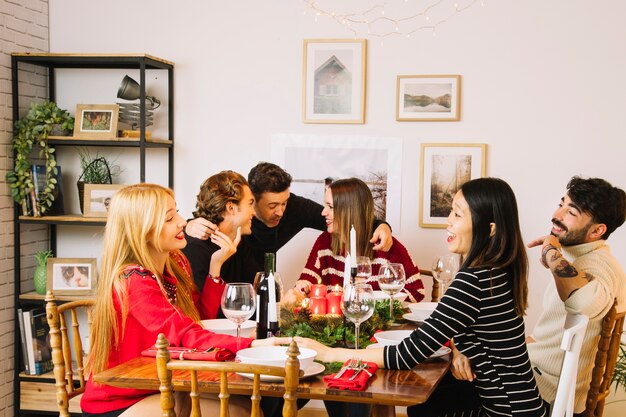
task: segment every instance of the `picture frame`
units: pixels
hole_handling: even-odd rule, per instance
[[[447,218],[451,208],[452,199],[463,183],[476,178],[484,177],[486,173],[486,144],[472,143],[422,143],[420,159],[421,184],[419,210],[419,226],[425,228],[445,228]]]
[[[117,131],[119,108],[119,104],[79,104],[76,106],[74,130],[73,135],[76,138],[99,139],[115,139],[117,135]]]
[[[86,183],[84,186],[84,195],[83,206],[84,210],[83,217],[107,217],[108,213],[108,204],[115,193],[125,185],[119,184],[92,184]]]
[[[461,105],[461,75],[397,75],[396,121],[459,121]]]
[[[365,124],[365,118],[367,39],[305,39],[303,51],[303,123]]]
[[[47,263],[47,289],[54,292],[55,295],[85,295],[94,294],[96,287],[96,258],[48,258]]]

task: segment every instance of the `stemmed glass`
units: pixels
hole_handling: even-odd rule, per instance
[[[367,283],[372,274],[372,269],[371,262],[369,258],[365,256],[358,256],[356,260],[357,268],[355,282],[363,283]]]
[[[343,290],[341,309],[345,317],[346,317],[355,324],[355,349],[358,349],[359,337],[359,328],[361,323],[369,319],[373,314],[375,307],[375,299],[373,290],[370,284],[360,283],[356,283],[345,286]]]
[[[406,276],[404,268],[401,263],[388,263],[385,265],[381,266],[378,276],[378,282],[381,290],[389,295],[390,313],[391,322],[394,318],[393,313],[393,295],[399,292],[404,288],[406,281]]]
[[[250,318],[254,314],[256,307],[256,295],[252,285],[248,283],[227,283],[224,289],[221,300],[221,306],[224,316],[236,324],[237,328],[236,334],[237,340],[237,351],[240,347],[240,334],[241,324]]]
[[[457,256],[452,254],[446,254],[440,256],[434,260],[432,267],[432,272],[435,279],[439,282],[442,287],[442,294],[444,293],[447,287],[454,277],[458,271],[459,267],[459,262]]]

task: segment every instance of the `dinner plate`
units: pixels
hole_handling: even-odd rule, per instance
[[[417,317],[412,314],[414,313],[407,313],[402,316],[405,320],[406,320],[411,322],[420,324],[423,323],[423,320],[421,320]]]
[[[443,346],[442,347],[433,353],[430,357],[431,358],[435,358],[443,356],[448,354],[452,351],[449,347]],[[380,343],[374,343],[367,346],[367,349],[372,348],[376,348],[383,347],[385,346],[378,344]]]
[[[381,290],[377,290],[372,292],[374,293],[374,298],[378,301],[386,300],[390,298],[388,294]],[[394,294],[393,299],[396,301],[400,301],[400,302],[404,301],[407,297],[408,296],[406,293],[400,292],[401,293]]]
[[[305,378],[319,374],[324,372],[325,368],[323,364],[315,362],[304,370],[304,375],[300,378]],[[278,382],[283,381],[283,377],[270,375],[260,375],[260,380],[267,382]],[[253,380],[254,374],[250,373],[237,373],[237,374],[245,377]]]

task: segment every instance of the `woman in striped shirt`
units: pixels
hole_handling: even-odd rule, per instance
[[[408,408],[408,416],[475,415],[529,417],[544,417],[546,413],[533,376],[524,339],[525,335],[523,317],[527,304],[527,278],[528,262],[520,230],[515,195],[507,183],[497,178],[480,178],[464,184],[454,198],[451,212],[447,220],[447,246],[450,251],[461,255],[463,260],[461,268],[432,315],[416,330],[398,345],[359,351],[358,356],[390,369],[410,369],[427,358],[450,339],[454,338],[452,376],[444,380],[426,403]],[[302,345],[318,350],[317,360],[326,361],[343,361],[355,356],[354,350],[329,348],[309,339],[297,339]]]

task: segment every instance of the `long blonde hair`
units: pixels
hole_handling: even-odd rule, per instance
[[[373,234],[374,211],[374,204],[371,190],[363,181],[357,178],[350,178],[335,181],[329,185],[333,199],[333,232],[331,246],[334,255],[341,255],[347,248],[351,226],[354,225],[357,239],[356,249],[358,253],[350,255],[372,257],[373,252],[369,237]]]
[[[150,253],[149,241],[156,243],[156,249],[160,251],[157,238],[160,234],[166,218],[168,197],[174,197],[172,190],[155,184],[144,183],[127,186],[119,190],[112,199],[104,234],[102,259],[97,287],[97,296],[90,335],[90,349],[87,366],[87,372],[99,372],[107,368],[110,353],[112,349],[117,349],[124,336],[125,323],[128,312],[128,289],[121,277],[125,268],[132,265],[139,265],[154,274],[164,296],[168,297],[163,285],[162,271],[157,268],[155,261]],[[164,268],[178,280],[176,305],[182,313],[198,322],[199,316],[192,299],[192,292],[196,289],[193,281],[177,263],[174,258],[179,253],[171,253]],[[113,297],[114,293],[119,297],[121,308],[121,335]]]

